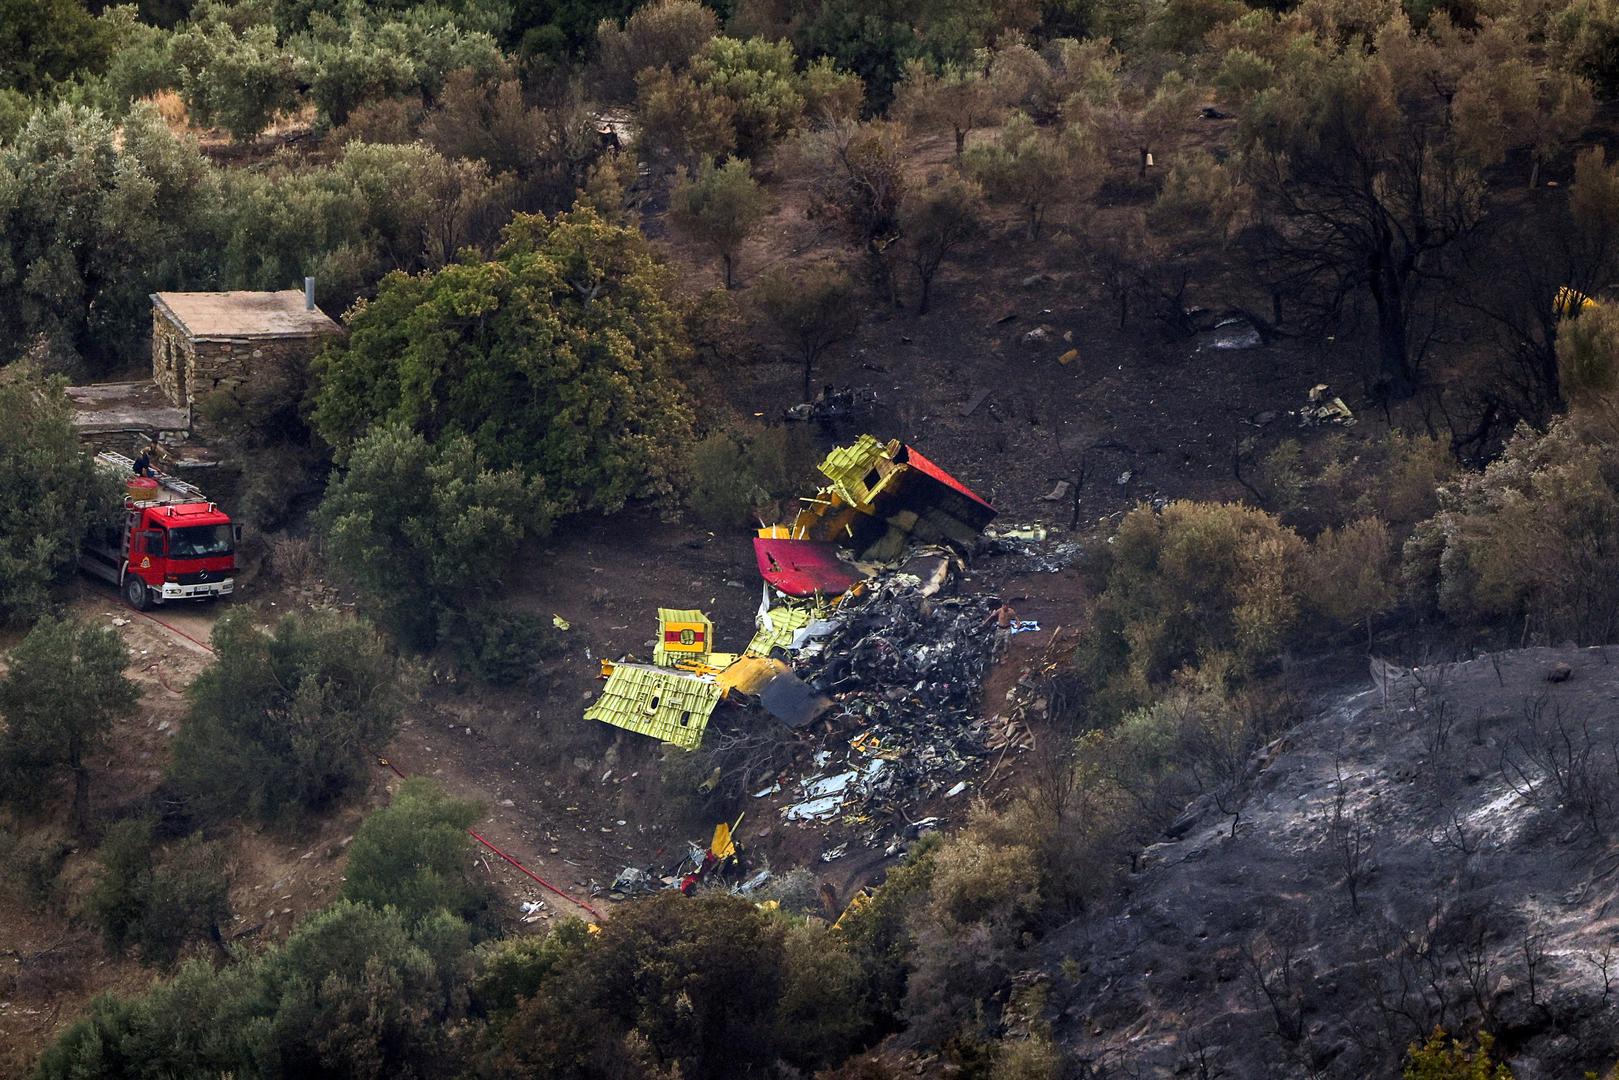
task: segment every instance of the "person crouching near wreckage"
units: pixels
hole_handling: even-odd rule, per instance
[[[995,626],[992,653],[992,661],[999,661],[1005,656],[1008,650],[1013,626],[1016,620],[1016,612],[1009,602],[1003,600],[999,607],[984,619],[982,625],[986,626],[993,622]]]

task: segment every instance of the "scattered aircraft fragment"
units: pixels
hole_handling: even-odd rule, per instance
[[[957,558],[949,549],[967,550],[996,515],[990,504],[929,459],[900,441],[863,435],[853,444],[832,450],[819,466],[829,483],[807,499],[791,526],[763,527],[753,541],[764,588],[754,634],[741,655],[714,651],[714,624],[701,610],[661,608],[652,664],[626,661],[602,664],[607,681],[600,698],[584,716],[692,750],[700,745],[710,717],[723,699],[757,707],[791,728],[801,728],[825,714],[834,704],[825,687],[801,679],[787,659],[818,655],[840,630],[839,605],[865,592],[874,575],[885,575],[894,584],[930,596],[944,585]],[[916,558],[906,557],[917,546],[925,548]]]

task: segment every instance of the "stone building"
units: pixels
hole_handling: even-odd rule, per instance
[[[318,309],[303,290],[268,292],[169,292],[153,294],[153,379],[164,395],[176,406],[190,410],[196,401],[218,388],[253,379],[255,372],[291,362],[305,362],[319,352],[327,337],[343,333],[341,326]]]

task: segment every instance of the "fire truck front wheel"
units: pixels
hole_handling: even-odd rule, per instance
[[[124,584],[123,594],[128,605],[138,611],[146,611],[150,605],[150,594],[146,584],[139,576],[132,574],[127,574]]]

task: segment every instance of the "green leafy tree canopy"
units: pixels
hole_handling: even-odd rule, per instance
[[[51,783],[63,770],[72,775],[74,824],[82,833],[88,814],[89,782],[86,759],[100,744],[116,720],[132,712],[139,695],[124,673],[129,653],[114,630],[46,616],[39,621],[9,656],[9,668],[0,680],[0,771],[5,781],[0,787],[12,800],[37,804]]]
[[[345,472],[331,483],[318,515],[332,564],[379,605],[393,629],[423,644],[435,640],[444,612],[465,609],[490,591],[526,534],[547,531],[542,485],[513,470],[491,472],[469,438],[455,431],[435,445],[400,423],[372,430],[354,449]]]
[[[467,877],[472,847],[466,832],[482,815],[482,808],[473,802],[450,798],[432,780],[417,778],[406,781],[389,805],[367,816],[350,847],[344,894],[348,899],[379,907],[394,906],[410,926],[434,912],[443,911],[473,919],[487,907],[490,896],[488,887]]]
[[[17,366],[0,374],[0,413],[7,417],[7,437],[0,441],[0,622],[24,618],[43,609],[51,586],[74,567],[81,540],[95,519],[112,503],[112,491],[80,446],[71,425],[71,407],[60,380],[42,380],[27,366]]]
[[[376,298],[352,315],[349,336],[318,363],[315,425],[345,460],[372,426],[393,421],[406,424],[432,442],[457,433],[468,437],[490,469],[518,468],[544,485],[535,508],[542,521],[585,510],[613,512],[633,497],[667,495],[674,490],[679,454],[691,430],[692,412],[675,370],[689,350],[667,273],[637,229],[608,223],[591,210],[575,210],[550,218],[520,215],[507,229],[494,261],[453,264],[434,274],[385,278]]]
[[[401,710],[400,671],[377,633],[359,621],[326,615],[285,617],[268,633],[254,624],[254,614],[240,610],[219,620],[212,638],[218,659],[190,687],[191,707],[176,742],[173,772],[178,784],[206,814],[246,814],[269,820],[324,810],[365,784],[372,764],[367,751],[385,744],[395,731]]]

